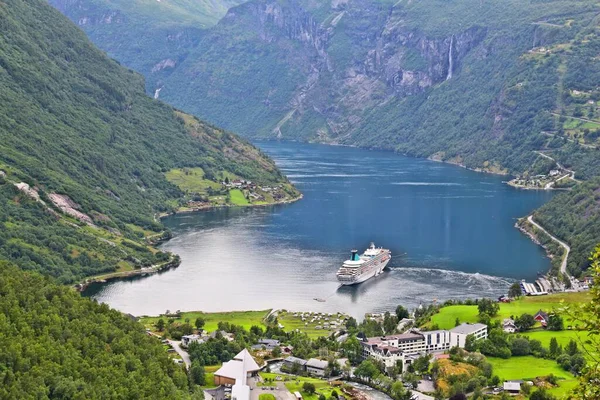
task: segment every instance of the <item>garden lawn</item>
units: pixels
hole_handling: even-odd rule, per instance
[[[261,372],[260,375],[263,379],[270,379],[275,380],[278,375],[282,378],[286,388],[292,393],[297,391],[300,392],[304,400],[318,400],[319,395],[322,394],[327,398],[331,398],[331,394],[335,389],[342,400],[345,397],[340,388],[331,386],[329,384],[326,380],[316,379],[318,378],[303,377],[280,373],[269,373]],[[302,387],[305,382],[314,383],[316,390],[315,394],[310,395],[302,390]]]
[[[211,332],[217,330],[219,322],[228,322],[232,324],[243,326],[247,331],[254,325],[264,327],[263,319],[271,310],[264,310],[262,311],[239,311],[229,312],[207,313],[196,311],[182,313],[180,318],[175,319],[176,322],[184,323],[186,319],[189,319],[192,326],[194,325],[196,319],[199,317],[203,318],[205,321],[204,331]],[[157,317],[142,317],[141,321],[147,328],[154,329],[154,326],[158,319],[163,318],[166,322],[168,318],[162,316]]]
[[[314,378],[298,377],[298,379],[285,383],[286,388],[292,393],[296,392],[300,392],[304,400],[318,400],[320,394],[323,394],[326,398],[330,398],[334,389],[341,397],[343,394],[340,388],[335,388],[329,385],[327,381]],[[315,385],[316,391],[315,393],[311,395],[303,391],[302,387],[305,382],[313,383]]]
[[[249,202],[244,195],[244,194],[241,190],[237,189],[233,189],[229,191],[229,194],[232,205],[247,205],[251,204]]]

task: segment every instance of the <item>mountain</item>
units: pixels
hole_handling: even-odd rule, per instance
[[[166,1],[148,0],[93,0],[89,1],[71,0],[52,0],[50,3],[83,28],[94,38],[94,42],[111,56],[120,59],[126,58],[128,66],[144,74],[156,73],[164,69],[168,69],[186,55],[187,51],[196,46],[204,29],[214,26],[226,13],[229,8],[241,4],[245,0],[170,0]],[[156,65],[150,61],[158,58],[164,60],[162,64]]]
[[[214,26],[191,33],[183,23],[169,37],[147,25],[148,34],[157,44],[176,38],[170,52],[148,52],[144,68],[129,53],[129,45],[119,49],[103,47],[104,35],[110,35],[115,27],[80,25],[93,40],[125,64],[139,69],[147,78],[147,90],[167,102],[248,137],[314,141],[393,150],[408,155],[446,161],[482,171],[528,176],[546,174],[560,166],[575,171],[575,179],[588,180],[600,174],[600,108],[600,76],[597,2],[589,0],[533,0],[529,1],[433,0],[333,0],[327,3],[310,0],[252,0],[234,7]],[[77,6],[60,8],[75,21],[97,17],[87,6],[92,0],[76,0]],[[594,246],[588,245],[575,251],[577,260],[585,260]],[[124,28],[120,31],[131,40],[137,32]],[[578,230],[587,226],[578,222]]]
[[[253,0],[232,8],[217,25],[195,35],[196,43],[176,54],[145,58],[152,61],[153,69],[144,69],[152,92],[160,88],[161,99],[246,136],[306,140],[390,149],[413,155],[438,158],[493,171],[524,172],[536,159],[532,151],[541,148],[549,138],[541,132],[558,131],[560,127],[551,112],[563,113],[567,118],[562,125],[570,128],[577,121],[567,117],[577,115],[574,105],[582,101],[572,91],[589,93],[597,73],[595,63],[571,56],[597,46],[595,30],[597,10],[594,1],[529,1],[503,0],[498,2],[429,0],[417,2],[406,1],[360,0],[317,2],[306,0]],[[113,54],[125,64],[134,66],[128,54],[118,51]],[[597,123],[589,126],[586,141],[595,142]],[[80,24],[101,47],[97,30]],[[78,11],[78,18],[93,19],[95,15],[91,9],[89,13]],[[157,42],[165,41],[161,32],[150,32]],[[583,129],[578,129],[570,134],[583,134]],[[79,0],[78,4],[87,4],[90,0]],[[574,76],[587,76],[582,82]],[[74,15],[73,6],[66,13]]]
[[[0,258],[11,260],[22,268],[39,271],[53,276],[66,283],[99,273],[132,270],[147,266],[177,261],[174,256],[157,251],[150,244],[166,235],[154,215],[175,210],[193,200],[211,202],[211,198],[198,198],[201,189],[190,190],[174,179],[178,174],[187,176],[186,183],[220,189],[220,178],[245,179],[283,188],[278,200],[298,195],[270,160],[245,141],[150,98],[145,94],[143,77],[121,66],[91,44],[84,33],[45,1],[7,0],[0,4],[0,87],[0,213]],[[227,197],[227,193],[220,190],[221,198]]]
[[[190,394],[186,372],[174,363],[158,340],[147,335],[142,325],[122,314],[103,305],[82,297],[70,288],[60,286],[34,273],[25,272],[0,260],[0,309],[3,315],[0,324],[0,358],[2,365],[0,372],[0,398],[9,399],[43,398],[60,399],[152,398],[169,399],[187,399],[204,397]]]

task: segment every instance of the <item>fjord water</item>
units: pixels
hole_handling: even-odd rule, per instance
[[[517,190],[502,183],[507,178],[474,172],[458,167],[421,159],[408,158],[391,153],[350,148],[308,144],[267,142],[258,144],[304,194],[304,199],[293,204],[259,208],[231,208],[169,217],[163,221],[174,233],[174,238],[163,245],[163,249],[179,254],[183,260],[180,267],[154,276],[110,283],[89,288],[88,294],[121,310],[137,315],[161,313],[168,309],[216,311],[279,308],[310,310],[343,311],[358,316],[368,312],[389,309],[400,303],[410,307],[451,298],[494,296],[505,293],[508,286],[517,279],[532,278],[551,266],[543,251],[514,227],[516,218],[526,215],[552,197],[550,192]],[[385,273],[358,286],[338,288],[335,273],[352,248],[364,250],[370,241],[391,249],[393,257]]]

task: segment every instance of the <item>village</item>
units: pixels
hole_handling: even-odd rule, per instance
[[[236,349],[236,353],[221,363],[203,365],[203,388],[207,399],[262,400],[366,399],[363,386],[388,394],[395,400],[449,398],[457,379],[471,379],[474,389],[491,398],[520,397],[523,393],[550,389],[560,394],[576,379],[569,373],[580,360],[579,350],[572,342],[580,328],[556,313],[556,304],[585,301],[587,292],[552,294],[542,297],[525,295],[520,291],[517,297],[502,296],[496,300],[485,299],[421,306],[401,319],[390,312],[366,314],[362,323],[343,313],[274,311],[263,312],[223,313],[215,315],[200,313],[168,313],[163,316],[142,318],[149,335],[156,336],[166,345],[175,362],[194,369],[194,358],[200,348],[205,356],[218,347],[220,352]],[[203,320],[195,325],[201,327],[179,337],[172,335],[199,314]],[[525,360],[544,365],[533,370],[514,368]],[[564,354],[564,358],[542,360],[539,354]],[[453,371],[463,371],[468,378],[452,377]],[[509,343],[509,349],[499,350],[503,343]],[[221,317],[228,322],[216,323]],[[242,322],[243,326],[235,326],[236,321]],[[476,376],[480,384],[473,383]]]

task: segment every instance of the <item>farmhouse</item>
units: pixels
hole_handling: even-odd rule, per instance
[[[509,333],[513,333],[517,331],[517,328],[514,322],[515,321],[510,318],[507,318],[503,320],[502,327],[504,332]]]
[[[522,381],[505,381],[503,385],[503,387],[504,391],[512,395],[516,395],[520,393]]]
[[[537,322],[540,322],[543,327],[546,327],[548,323],[549,319],[549,315],[540,309],[535,315],[534,318]]]

